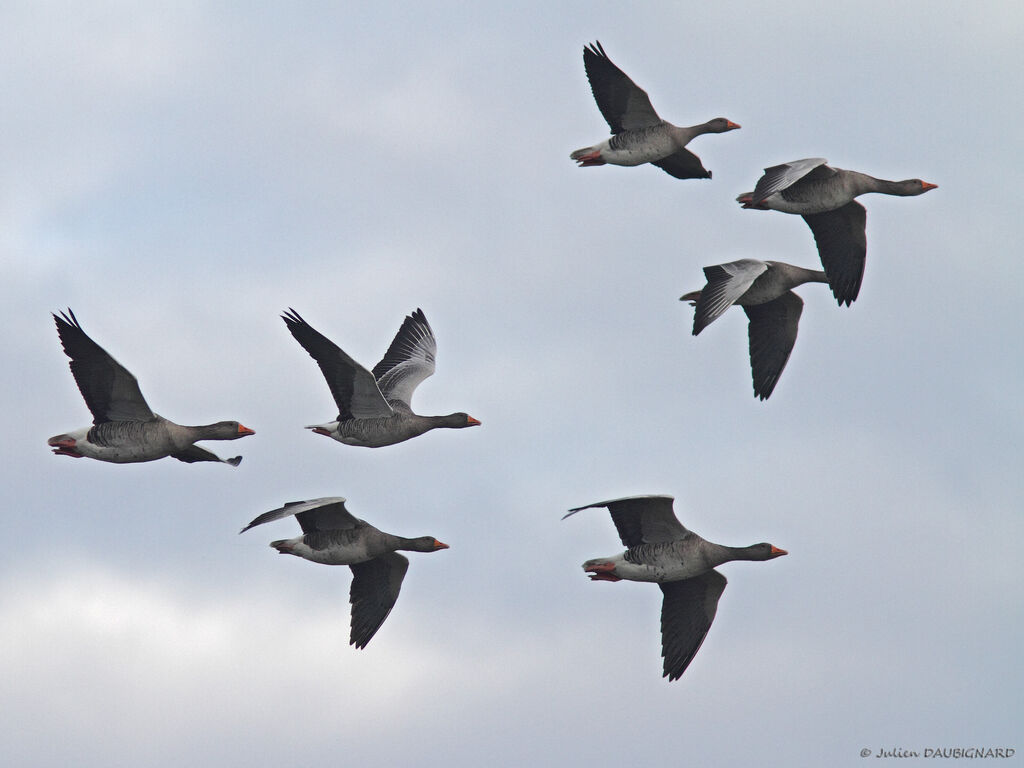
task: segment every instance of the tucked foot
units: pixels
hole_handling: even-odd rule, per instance
[[[768,210],[768,206],[763,204],[753,204],[753,193],[747,193],[737,197],[737,201],[741,203],[741,207],[745,209],[751,209]]]
[[[69,456],[75,458],[80,458],[84,457],[83,454],[79,453],[73,449],[57,448],[52,452],[56,455],[60,455]]]
[[[596,560],[590,560],[583,564],[584,571],[590,573],[590,580],[597,580],[618,581],[622,579],[615,574],[615,563],[606,561]]]
[[[64,455],[79,458],[84,456],[76,449],[76,440],[66,436],[59,436],[48,439],[48,445],[54,448],[53,453],[56,455]]]
[[[571,159],[579,163],[579,167],[603,165],[606,161],[601,157],[600,150],[596,150],[592,146],[574,151],[570,155]]]

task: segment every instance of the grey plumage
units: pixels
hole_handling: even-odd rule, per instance
[[[69,365],[81,393],[93,416],[92,427],[57,435],[47,440],[55,454],[76,457],[87,457],[114,463],[129,463],[150,461],[170,456],[184,462],[224,462],[236,467],[242,458],[221,459],[211,452],[192,444],[200,440],[232,440],[255,433],[233,420],[198,426],[179,425],[154,413],[145,401],[135,377],[86,334],[69,307],[66,313],[53,314],[62,347],[71,360]]]
[[[802,216],[813,233],[817,248],[835,298],[840,305],[850,305],[859,296],[866,260],[866,209],[853,198],[872,192],[898,196],[917,196],[938,186],[918,179],[892,181],[876,178],[863,173],[828,166],[825,158],[807,158],[765,168],[753,191],[739,195],[737,199],[745,208],[770,209]]]
[[[796,340],[803,302],[791,289],[808,282],[829,282],[824,271],[810,270],[781,262],[743,259],[738,261],[704,267],[707,283],[703,289],[683,295],[680,299],[693,302],[695,306],[693,335],[697,335],[734,304],[742,306],[748,317],[749,356],[755,396],[764,401],[770,396],[788,361]]]
[[[365,521],[355,517],[346,509],[346,500],[341,497],[325,497],[311,500],[292,502],[258,516],[242,529],[240,534],[259,525],[292,516],[299,522],[303,535],[295,538],[273,541],[270,545],[282,554],[290,554],[321,564],[350,566],[353,576],[350,592],[351,614],[350,644],[358,648],[364,648],[384,622],[396,603],[410,561],[394,550],[429,552],[449,548],[433,537],[406,538],[383,532]]]
[[[462,412],[439,416],[421,416],[412,412],[411,401],[415,388],[435,371],[436,339],[421,309],[407,316],[381,361],[369,371],[305,321],[295,310],[290,309],[281,316],[292,335],[317,363],[323,374],[339,409],[336,422],[306,427],[345,444],[368,447],[379,447],[404,441],[436,428],[461,428],[478,425],[479,421]]]
[[[699,158],[685,147],[694,137],[707,133],[721,133],[741,127],[725,118],[716,118],[695,126],[676,126],[660,118],[652,106],[648,94],[611,61],[599,41],[584,48],[584,65],[594,98],[613,135],[609,140],[571,152],[570,157],[582,167],[606,164],[631,166],[650,162],[678,179],[711,178],[711,172],[704,168]]]
[[[728,547],[710,542],[684,527],[674,515],[672,496],[653,495],[614,499],[571,509],[563,519],[585,508],[607,508],[627,551],[613,557],[588,560],[583,566],[593,580],[617,581],[622,579],[657,582],[664,593],[661,618],[663,675],[673,681],[682,675],[703,643],[716,615],[718,602],[728,582],[714,567],[733,560],[768,560],[788,553],[767,543],[756,544],[748,547]]]

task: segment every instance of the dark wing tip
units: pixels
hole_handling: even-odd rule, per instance
[[[259,515],[251,521],[238,532],[241,534],[262,523],[263,515]]]
[[[70,307],[68,307],[65,313],[63,310],[59,315],[52,312],[51,313],[55,320],[59,329],[62,324],[71,326],[81,330],[81,327]]]
[[[586,59],[588,54],[594,56],[601,58],[608,59],[608,57],[604,50],[602,45],[599,40],[595,40],[594,42],[584,46],[584,58]]]
[[[699,157],[688,149],[684,148],[660,160],[650,162],[675,178],[684,180],[689,179],[711,179],[711,172],[704,168]]]
[[[429,323],[426,318],[425,314],[421,308],[417,308],[415,311],[410,314],[410,318],[416,321],[425,325],[429,328]]]
[[[51,315],[54,319],[58,333],[63,343],[64,339],[64,333],[68,331],[76,331],[82,335],[88,337],[70,307],[65,312],[63,311],[59,314],[51,312]]]
[[[852,304],[857,298],[860,286],[859,285],[852,289],[847,289],[848,292],[844,293],[838,289],[833,289],[833,293],[839,306],[851,306]]]
[[[563,520],[583,510],[595,508],[608,508],[609,502],[599,502],[570,509],[561,519]]]

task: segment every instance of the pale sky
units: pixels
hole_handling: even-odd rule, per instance
[[[614,3],[272,5],[7,2],[0,11],[0,240],[4,284],[1,393],[8,414],[0,473],[8,500],[0,585],[0,754],[16,766],[346,765],[573,766],[627,759],[632,765],[863,766],[862,748],[1016,747],[1021,758],[1022,476],[1020,188],[1024,10],[1004,1],[940,6],[912,2],[653,4],[635,13]],[[765,166],[815,156],[886,179],[923,178],[940,188],[917,199],[867,195],[868,269],[856,304],[840,309],[822,284],[797,289],[805,303],[797,346],[770,401],[752,397],[744,312],[734,308],[695,339],[683,293],[703,286],[701,267],[747,257],[819,267],[811,233],[799,217],[738,208]],[[597,509],[560,521],[567,508],[631,494],[672,494],[680,521],[710,540],[735,546],[767,541],[790,551],[785,559],[722,566],[729,582],[707,641],[679,682],[661,678],[658,587],[588,582],[579,564],[622,550],[609,516]],[[368,367],[379,360],[405,315],[421,306],[438,336],[437,370],[412,401],[420,414],[466,411],[484,423],[372,451],[344,446],[301,429],[337,414],[321,374],[278,317],[289,306]],[[245,458],[239,468],[171,461],[122,466],[50,455],[46,438],[90,423],[48,313],[71,306],[89,335],[136,375],[152,409],[182,424],[238,419],[257,435],[205,448]],[[293,519],[236,534],[254,516],[292,500],[344,495],[352,513],[396,534],[437,536],[452,549],[411,559],[399,603],[365,651],[348,646],[350,571],[278,556],[267,543],[299,532]],[[723,115],[744,127],[691,143],[714,179],[679,181],[652,167],[577,169],[568,154],[608,136],[583,72],[582,46],[597,39],[668,120],[685,126]]]

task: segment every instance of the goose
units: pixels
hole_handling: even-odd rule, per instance
[[[54,454],[78,458],[85,457],[113,463],[147,462],[170,456],[183,462],[221,462],[234,466],[241,462],[241,456],[224,459],[193,443],[202,440],[232,440],[251,435],[255,432],[236,421],[224,421],[202,426],[179,425],[156,414],[149,408],[139,388],[136,378],[84,332],[72,311],[69,307],[66,313],[52,314],[63,349],[71,361],[69,365],[81,393],[94,418],[92,426],[54,436],[47,441]]]
[[[726,118],[718,117],[701,124],[687,127],[676,126],[660,118],[652,106],[647,93],[637,85],[609,59],[599,41],[584,48],[584,66],[594,97],[613,134],[611,138],[589,147],[576,150],[569,155],[581,168],[606,164],[629,166],[652,163],[677,179],[712,178],[712,173],[704,168],[699,158],[685,147],[694,137],[708,133],[722,133],[742,127]]]
[[[703,268],[708,283],[703,289],[685,294],[679,300],[691,302],[696,308],[692,332],[695,336],[734,304],[742,306],[748,317],[749,349],[754,395],[764,401],[770,396],[787,363],[796,339],[804,301],[790,289],[809,282],[828,283],[824,271],[806,269],[782,262],[742,259],[737,261]]]
[[[854,199],[863,194],[874,192],[898,196],[918,196],[938,186],[918,179],[891,181],[875,178],[866,174],[828,166],[825,158],[808,158],[765,168],[753,191],[744,193],[737,197],[743,208],[770,209],[802,216],[812,232],[834,296],[839,304],[848,306],[857,298],[863,277],[866,255],[866,208]]]
[[[681,677],[703,643],[714,619],[719,600],[728,580],[714,568],[724,563],[737,560],[764,561],[789,553],[766,542],[745,547],[729,547],[710,542],[684,527],[673,513],[673,497],[668,495],[642,495],[599,502],[569,510],[564,519],[582,510],[594,508],[608,508],[626,551],[613,556],[588,560],[582,566],[592,580],[618,581],[625,580],[658,583],[663,593],[661,621],[662,636],[663,676],[673,681]]]
[[[289,308],[282,316],[291,334],[319,365],[340,411],[335,421],[305,427],[348,445],[376,448],[404,441],[436,428],[456,429],[480,425],[479,421],[462,412],[441,416],[421,416],[412,412],[410,402],[415,388],[435,371],[436,340],[423,312],[419,308],[406,317],[383,358],[370,372],[306,322],[295,310]]]
[[[290,503],[260,515],[240,530],[240,534],[255,526],[294,515],[301,526],[304,535],[269,543],[280,554],[289,554],[314,562],[329,565],[348,565],[354,574],[350,590],[351,615],[350,644],[359,649],[364,648],[383,624],[396,602],[410,561],[395,550],[430,552],[447,549],[447,545],[430,536],[409,539],[384,532],[352,515],[346,508],[346,499],[342,497],[326,497]]]

